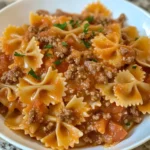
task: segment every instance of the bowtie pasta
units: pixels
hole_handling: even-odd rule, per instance
[[[11,25],[7,27],[0,38],[0,113],[5,117],[5,123],[10,129],[23,131],[24,134],[33,138],[40,142],[46,147],[60,150],[88,146],[105,145],[110,146],[120,142],[126,138],[129,132],[133,127],[141,122],[145,114],[150,114],[150,43],[150,39],[144,36],[140,36],[135,26],[125,26],[126,17],[123,13],[117,19],[113,19],[111,11],[109,10],[99,2],[90,4],[79,14],[72,14],[57,10],[55,14],[51,14],[47,11],[43,10],[39,10],[36,12],[31,12],[29,17],[30,25],[15,26]]]

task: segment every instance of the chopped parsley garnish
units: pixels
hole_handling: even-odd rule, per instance
[[[49,44],[44,46],[45,49],[49,49],[53,48],[53,46]]]
[[[64,42],[62,42],[62,46],[66,47],[67,45],[68,47],[68,43]]]
[[[99,31],[97,32],[103,32],[103,28],[101,28],[97,30]]]
[[[46,54],[45,52],[45,56],[48,57],[52,57],[53,55],[52,54],[47,52]]]
[[[128,122],[124,124],[127,126],[130,126],[131,124],[132,123]]]
[[[20,57],[24,57],[26,55],[22,54],[21,54],[17,52],[16,53],[15,51],[14,56]]]
[[[94,58],[90,58],[92,59],[89,59],[89,61],[98,62],[98,60]]]
[[[57,65],[57,66],[61,64],[63,62],[61,60],[57,60],[53,63],[56,65]]]
[[[79,21],[77,20],[78,21],[70,20],[69,22],[74,29],[75,26],[79,26]]]
[[[90,16],[85,19],[90,23],[92,23],[94,21],[94,17],[92,16]]]
[[[139,37],[137,37],[136,36],[135,41],[139,39]]]
[[[94,37],[95,36],[95,32],[93,30],[92,32],[92,36]]]
[[[134,65],[133,67],[132,65],[132,69],[136,69],[138,67]]]
[[[84,29],[83,31],[86,35],[89,29],[89,24],[87,22],[84,26]]]
[[[28,75],[30,75],[36,79],[39,80],[41,79],[41,77],[37,75],[36,74],[32,68],[31,69],[28,73]]]
[[[87,42],[89,41],[82,40],[83,45],[84,44],[86,48],[90,48],[91,47],[91,43]]]
[[[62,24],[54,24],[54,26],[59,28],[63,30],[67,27],[67,23],[66,22]]]

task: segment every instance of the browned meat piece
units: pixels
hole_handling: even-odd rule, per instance
[[[23,77],[24,74],[23,74],[22,70],[18,67],[14,67],[14,68],[8,71],[4,72],[1,78],[1,82],[7,84],[17,84],[19,82],[19,78]]]
[[[50,13],[48,11],[44,10],[37,10],[37,12],[36,13],[43,16],[46,15],[50,15]]]

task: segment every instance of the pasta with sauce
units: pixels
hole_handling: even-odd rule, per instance
[[[0,113],[4,116],[6,125],[12,130],[22,131],[26,134],[40,142],[46,147],[54,149],[67,149],[77,147],[103,145],[111,146],[124,140],[128,134],[130,129],[141,122],[145,114],[150,114],[150,74],[149,70],[150,64],[149,58],[150,48],[150,38],[139,35],[136,27],[123,25],[126,19],[125,14],[121,14],[119,18],[113,19],[110,11],[98,1],[89,5],[83,10],[81,14],[72,14],[57,10],[55,14],[51,14],[47,11],[43,10],[39,10],[36,12],[31,12],[29,17],[30,25],[15,26],[9,25],[5,30],[0,38]]]

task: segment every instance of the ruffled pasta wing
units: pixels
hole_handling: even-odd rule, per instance
[[[89,109],[86,102],[83,102],[83,98],[82,97],[78,98],[75,96],[69,101],[69,102],[66,106],[66,108],[72,110],[76,112],[78,117],[76,118],[78,119],[77,124],[82,124],[80,123],[85,121],[85,117],[88,117],[89,116],[87,112],[89,111]]]
[[[132,46],[132,47],[136,49],[136,61],[143,66],[150,67],[150,39],[147,37],[142,37],[137,40]]]
[[[45,144],[46,147],[49,147],[55,149],[68,149],[70,147],[74,147],[74,144],[78,144],[79,142],[79,138],[84,135],[83,134],[80,130],[73,126],[66,123],[63,123],[58,121],[56,127],[56,131],[55,131],[51,133],[47,136],[42,139],[41,138],[41,142]]]
[[[132,66],[131,64],[128,68],[128,69],[132,75],[133,75],[136,80],[141,81],[143,82],[145,78],[145,74],[147,74],[143,71],[141,66],[134,64]]]
[[[105,99],[107,100],[110,100],[112,103],[116,101],[117,99],[114,94],[114,92],[113,88],[115,84],[116,83],[110,83],[106,84],[98,84],[96,85],[96,89],[100,90],[100,92],[101,92],[104,97],[105,95]]]
[[[61,147],[65,147],[63,148],[68,149],[69,145],[70,147],[74,147],[74,144],[78,144],[79,142],[79,138],[84,135],[83,134],[80,130],[73,126],[66,123],[64,123],[58,122],[56,128],[56,132],[58,143],[58,145]]]
[[[17,91],[17,87],[15,86],[10,85],[0,84],[0,99],[1,99],[5,98],[6,100],[12,102],[10,101],[15,101],[17,98],[18,97],[16,93]]]
[[[11,112],[6,118],[5,121],[5,125],[11,129],[14,130],[21,130],[20,124],[22,123],[23,119],[23,114],[22,116],[21,112],[17,111],[15,111]]]
[[[139,35],[136,27],[132,26],[127,26],[129,27],[124,27],[122,30],[122,32],[126,34],[126,35],[132,42],[136,40],[137,37],[138,39]]]
[[[85,13],[91,15],[100,15],[105,17],[109,17],[111,14],[111,12],[102,4],[98,1],[99,2],[95,2],[93,3],[88,5],[82,13]]]
[[[40,26],[40,25],[45,23],[50,26],[52,25],[52,18],[49,16],[45,16],[39,15],[36,13],[31,12],[29,18],[30,24],[36,26]]]
[[[20,125],[19,124],[20,129],[24,130],[24,132],[26,135],[30,135],[30,137],[34,137],[38,140],[39,140],[45,136],[47,134],[44,131],[43,124],[42,124],[44,121],[45,115],[46,115],[48,111],[46,106],[39,101],[33,101],[32,103],[25,108],[23,110],[23,119]]]
[[[38,100],[38,99],[44,103],[46,105],[53,104],[53,105],[61,102],[62,100],[62,96],[64,96],[65,86],[65,81],[63,77],[62,78],[62,74],[58,73],[57,73],[56,69],[54,72],[52,69],[53,68],[49,68],[47,73],[46,74],[41,80],[40,82],[36,81],[32,78],[29,76],[25,77],[22,79],[20,79],[20,82],[18,86],[18,91],[21,101],[26,104],[30,104],[32,100]]]
[[[150,114],[150,102],[147,103],[142,105],[139,105],[138,107],[139,111],[140,111],[144,114]]]
[[[31,67],[34,71],[39,68],[40,68],[43,62],[42,60],[43,56],[43,54],[41,54],[41,51],[36,40],[35,41],[35,37],[33,37],[29,43],[22,46],[23,47],[21,51],[17,51],[17,52],[22,54],[24,56],[22,57],[15,57],[15,58],[14,62],[15,61],[14,65],[19,65],[27,70],[27,71],[30,70]]]
[[[2,47],[2,51],[5,52],[6,55],[10,54],[14,54],[12,53],[16,50],[19,50],[20,49],[22,44],[23,38],[24,35],[27,30],[27,26],[18,27],[14,26],[8,26],[5,30],[2,37],[1,42]]]

